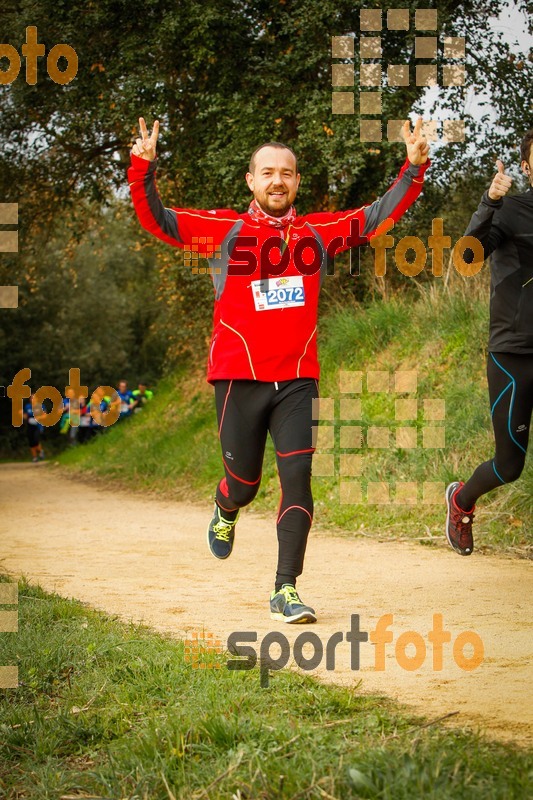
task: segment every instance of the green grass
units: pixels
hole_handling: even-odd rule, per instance
[[[56,800],[65,796],[141,800],[198,800],[202,798],[252,800],[375,798],[397,800],[416,798],[520,799],[530,796],[533,788],[533,761],[531,753],[513,746],[490,742],[477,734],[435,722],[429,725],[383,697],[363,695],[357,690],[321,685],[312,678],[287,670],[271,674],[269,689],[260,689],[258,669],[231,672],[225,668],[226,655],[207,654],[207,663],[221,668],[196,669],[185,659],[184,643],[96,612],[77,601],[67,600],[22,581],[19,585],[19,633],[0,634],[0,664],[19,664],[19,686],[0,691],[0,796],[7,799]]]
[[[443,541],[444,506],[439,493],[439,504],[422,504],[422,483],[430,481],[445,485],[453,479],[466,479],[479,462],[492,457],[493,445],[485,372],[488,313],[486,285],[476,278],[450,291],[437,284],[420,292],[418,301],[399,296],[364,307],[349,303],[322,317],[320,343],[322,397],[334,398],[337,417],[333,422],[335,477],[314,477],[315,525],[350,537],[362,533],[386,538],[409,537],[421,539],[430,546]],[[164,493],[176,498],[209,502],[221,473],[212,390],[205,384],[202,365],[194,374],[181,372],[163,380],[149,409],[123,424],[117,424],[90,446],[61,455],[60,461],[69,467],[140,490]],[[533,546],[533,464],[530,456],[519,482],[502,488],[479,500],[476,518],[476,549],[494,548],[529,557]],[[393,501],[397,482],[418,482],[418,506],[396,504],[341,503],[339,492],[340,453],[340,429],[341,425],[361,424],[365,433],[369,425],[391,427],[391,446],[387,449],[363,449],[361,482],[364,499],[368,481],[388,483]],[[418,410],[416,422],[395,422],[395,394],[369,393],[363,385],[362,399],[363,421],[341,421],[338,416],[341,396],[339,385],[339,370],[378,371],[416,370],[418,379]],[[441,449],[423,448],[424,399],[444,399],[447,418],[434,426],[445,426],[446,446]],[[279,490],[273,448],[268,445],[261,491],[253,504],[255,508],[269,513],[276,509]],[[395,427],[417,425],[417,449],[400,449],[395,446]]]

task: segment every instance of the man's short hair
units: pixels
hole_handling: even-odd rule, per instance
[[[533,143],[533,128],[526,133],[521,142],[520,147],[520,151],[521,161],[525,161],[529,162],[531,151],[531,147]]]
[[[271,141],[260,145],[254,150],[250,158],[249,167],[249,171],[252,175],[254,173],[255,165],[255,158],[258,152],[262,149],[266,147],[271,147],[279,149],[285,149],[289,151],[293,156],[295,160],[296,170],[296,174],[298,174],[298,162],[297,157],[293,150],[288,146],[282,143],[278,142]]]

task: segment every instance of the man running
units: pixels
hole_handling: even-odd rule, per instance
[[[132,415],[134,406],[133,394],[125,380],[119,380],[117,392],[120,400],[120,414],[119,418],[120,420],[128,418]]]
[[[27,430],[27,437],[32,457],[32,462],[37,463],[45,458],[44,451],[41,442],[41,437],[44,427],[41,423],[41,420],[45,414],[44,408],[41,414],[35,415],[33,402],[36,395],[32,394],[24,405],[23,410],[23,417]]]
[[[496,162],[498,171],[473,216],[465,233],[478,239],[484,248],[484,257],[491,255],[490,333],[487,372],[492,422],[495,440],[495,456],[477,467],[466,483],[455,481],[448,486],[446,492],[447,513],[446,532],[450,545],[461,555],[471,555],[474,546],[472,528],[476,500],[496,487],[516,480],[524,469],[533,403],[533,188],[533,130],[525,135],[520,145],[521,167],[531,185],[526,193],[505,197],[512,183],[500,159]]]
[[[132,391],[133,402],[133,412],[136,413],[140,412],[153,398],[153,391],[147,388],[146,382],[140,381],[137,389]]]
[[[275,446],[282,495],[277,518],[278,564],[270,605],[271,617],[290,623],[316,622],[315,611],[301,601],[294,585],[302,572],[305,550],[313,515],[311,487],[311,462],[313,451],[313,400],[318,398],[317,317],[319,290],[329,262],[337,253],[367,242],[384,219],[398,220],[420,194],[429,153],[420,118],[412,131],[408,120],[402,129],[408,156],[395,182],[383,197],[366,207],[335,213],[314,213],[299,218],[293,205],[300,181],[296,156],[290,148],[274,141],[262,145],[253,152],[245,180],[254,197],[247,211],[164,208],[155,185],[157,120],[150,136],[144,120],[140,119],[140,136],[133,147],[128,178],[135,208],[142,226],[166,243],[206,255],[210,264],[215,294],[214,323],[208,362],[208,379],[214,386],[224,473],[216,489],[214,514],[207,533],[212,555],[222,560],[231,555],[239,509],[251,503],[259,488],[267,432]]]

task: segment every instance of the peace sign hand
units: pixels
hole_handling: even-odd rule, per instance
[[[423,165],[427,160],[429,152],[429,146],[422,132],[423,121],[421,116],[416,121],[413,131],[411,132],[410,120],[406,120],[402,128],[401,133],[406,145],[407,151],[407,156],[412,165]]]
[[[137,138],[131,152],[135,155],[150,161],[153,161],[156,157],[156,146],[159,130],[159,120],[155,121],[151,135],[149,136],[145,120],[141,117],[139,118],[139,122],[141,137]]]

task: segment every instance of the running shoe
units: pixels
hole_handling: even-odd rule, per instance
[[[277,593],[275,590],[271,593],[270,604],[271,618],[280,620],[286,623],[311,623],[316,622],[317,618],[314,610],[303,603],[302,602],[294,586],[290,584],[283,584],[281,588]]]
[[[238,516],[238,511],[234,520],[227,520],[222,515],[221,510],[215,501],[214,515],[209,525],[207,532],[207,538],[209,547],[212,553],[216,558],[223,559],[228,558],[232,551],[233,547],[235,532],[235,527]]]
[[[446,520],[446,534],[448,542],[455,551],[461,555],[466,556],[470,555],[473,551],[474,547],[472,528],[475,506],[469,511],[465,511],[458,506],[455,499],[457,494],[464,486],[464,482],[453,482],[446,488],[447,519]]]

